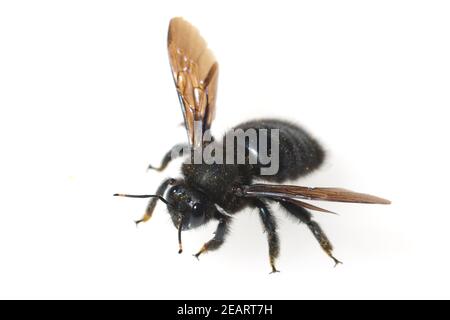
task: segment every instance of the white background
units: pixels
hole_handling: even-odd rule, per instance
[[[448,207],[448,120],[450,73],[450,7],[447,1],[158,1],[2,1],[0,5],[0,164],[0,298],[211,298],[299,299],[308,298],[449,298],[449,241],[450,215]],[[168,65],[165,38],[170,17],[182,15],[199,28],[221,63],[217,117],[213,128],[216,135],[242,121],[263,116],[285,118],[303,125],[323,142],[329,156],[322,170],[296,183],[311,186],[338,186],[387,197],[393,201],[392,206],[376,206],[322,203],[324,207],[340,212],[340,216],[314,214],[336,247],[335,255],[345,263],[335,269],[305,226],[295,223],[276,207],[281,241],[280,274],[269,275],[267,244],[256,211],[244,211],[236,216],[232,233],[222,250],[202,256],[199,262],[191,256],[212,233],[214,225],[184,234],[185,254],[177,255],[176,232],[163,205],[159,205],[151,221],[136,228],[133,221],[142,215],[147,200],[112,198],[113,192],[152,193],[164,177],[178,175],[179,161],[162,174],[144,171],[149,163],[157,164],[166,150],[187,137],[180,124],[182,116]]]

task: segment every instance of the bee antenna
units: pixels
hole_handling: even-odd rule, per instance
[[[182,238],[181,236],[183,224],[181,220],[178,228],[178,236],[179,250],[178,252],[180,255],[183,251],[182,244]]]
[[[171,206],[170,205],[166,199],[165,199],[160,195],[137,195],[123,194],[119,194],[117,193],[112,196],[126,197],[133,198],[156,198],[161,201],[165,203],[167,206]]]

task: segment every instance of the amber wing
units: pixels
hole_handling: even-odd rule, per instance
[[[180,102],[182,107],[189,143],[193,146],[198,147],[201,143],[201,138],[198,133],[202,134],[209,129],[214,118],[218,77],[218,64],[212,52],[196,28],[182,18],[174,18],[170,21],[168,35],[168,48],[169,58],[173,76]]]
[[[267,197],[280,198],[297,199],[316,200],[340,202],[376,204],[390,204],[390,201],[376,196],[360,193],[338,188],[315,188],[299,186],[285,185],[255,184],[241,187],[239,192],[242,196],[253,197]]]

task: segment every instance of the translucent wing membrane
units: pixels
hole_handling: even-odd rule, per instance
[[[217,87],[218,81],[218,64],[211,51],[197,29],[188,22],[181,18],[173,18],[170,22],[168,36],[168,50],[170,63],[175,84],[183,112],[189,142],[192,146],[197,147],[201,145],[200,137],[196,137],[195,133],[196,127],[202,133],[210,127],[214,117]]]

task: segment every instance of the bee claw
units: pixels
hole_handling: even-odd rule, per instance
[[[274,268],[269,274],[281,273],[280,272],[280,271]]]
[[[343,262],[342,262],[337,259],[333,257],[332,258],[335,263],[334,268],[336,268],[339,264],[343,264]]]

